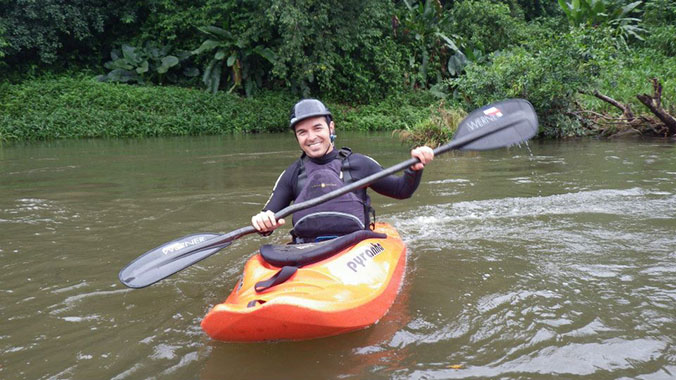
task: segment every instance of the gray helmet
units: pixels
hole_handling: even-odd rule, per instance
[[[327,116],[329,123],[332,118],[332,114],[328,109],[321,101],[314,99],[302,99],[292,107],[290,118],[290,128],[294,129],[296,124],[302,120],[312,117],[321,116]]]

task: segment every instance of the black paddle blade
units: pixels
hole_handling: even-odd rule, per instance
[[[164,244],[145,253],[130,263],[119,272],[119,279],[125,285],[132,288],[143,288],[169,276],[217,252],[231,243],[230,241],[214,247],[198,250],[198,245],[203,245],[208,242],[224,235],[205,233],[189,235]]]
[[[453,140],[463,140],[475,135],[480,137],[457,148],[464,150],[486,150],[499,148],[517,144],[525,141],[536,135],[538,128],[538,120],[534,108],[527,100],[519,99],[510,99],[479,108],[468,115],[460,124]]]

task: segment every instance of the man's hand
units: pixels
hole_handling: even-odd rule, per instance
[[[429,147],[425,146],[414,148],[411,152],[411,158],[419,158],[420,162],[410,167],[412,170],[417,171],[423,169],[425,165],[434,159],[434,154],[433,150]]]
[[[283,219],[276,220],[273,211],[263,211],[258,214],[253,216],[251,220],[252,226],[260,233],[266,233],[271,232],[282,225],[285,224],[285,220]]]

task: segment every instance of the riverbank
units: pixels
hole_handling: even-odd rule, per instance
[[[144,86],[97,82],[91,75],[75,74],[28,79],[17,83],[0,82],[0,142],[29,141],[81,138],[129,138],[267,133],[287,131],[289,109],[299,99],[296,95],[282,91],[266,91],[249,98],[222,92],[211,94],[199,88],[172,86]],[[622,89],[611,90],[610,82],[594,91],[570,96],[575,106],[570,109],[556,109],[542,102],[540,95],[526,96],[535,106],[541,119],[540,135],[546,137],[593,136],[653,136],[666,137],[676,135],[676,123],[673,96],[673,78],[662,72],[652,72],[667,80],[663,82],[657,80],[634,83],[628,79],[641,76],[634,73],[641,65],[637,63],[623,70],[632,74],[617,83],[623,83]],[[450,97],[441,100],[428,91],[409,90],[371,104],[348,104],[322,99],[332,111],[339,130],[360,131],[396,131],[408,145],[436,145],[450,140],[458,123],[467,112],[492,100],[483,98],[480,105],[463,103]],[[646,107],[650,103],[657,104],[657,112],[649,113]],[[514,97],[514,94],[499,94],[503,97]]]
[[[171,86],[135,86],[111,83],[102,83],[86,76],[31,79],[18,84],[0,83],[0,141],[26,141],[71,138],[115,138],[228,134],[238,133],[282,132],[287,130],[289,109],[299,99],[290,93],[266,92],[249,99],[225,93],[210,94],[200,89]],[[350,106],[326,101],[334,116],[340,129],[368,131],[405,129],[429,117],[431,107],[439,101],[426,92],[399,95],[374,104],[359,106]]]

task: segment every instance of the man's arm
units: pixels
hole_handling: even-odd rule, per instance
[[[294,200],[293,187],[293,176],[297,174],[296,166],[293,164],[280,174],[274,186],[271,194],[262,211],[251,218],[252,225],[259,233],[271,233],[272,231],[285,223],[284,219],[276,220],[274,216],[275,212],[279,211],[288,206]]]
[[[416,190],[421,180],[423,166],[434,159],[434,154],[431,148],[427,147],[419,147],[411,150],[411,156],[422,161],[405,170],[403,176],[390,175],[370,185],[373,190],[382,195],[388,196],[397,199],[403,199],[410,198]],[[383,170],[382,166],[374,160],[367,156],[355,154],[355,166],[359,168],[357,174],[359,178],[364,178],[367,176]]]

